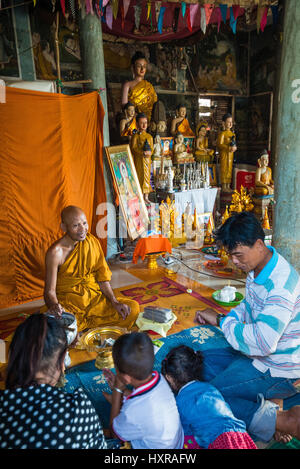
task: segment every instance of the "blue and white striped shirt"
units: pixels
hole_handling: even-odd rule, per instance
[[[273,253],[272,258],[255,279],[253,270],[248,274],[246,284],[246,292],[244,301],[230,312],[220,323],[221,328],[227,340],[234,349],[238,350],[253,359],[253,365],[262,372],[270,371],[272,377],[300,378],[300,278],[297,272],[273,247],[269,247]]]

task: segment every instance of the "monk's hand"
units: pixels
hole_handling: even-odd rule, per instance
[[[217,313],[213,310],[208,308],[208,309],[196,311],[194,322],[202,325],[205,324],[209,324],[215,326],[217,326]]]
[[[123,320],[127,319],[126,318],[130,313],[130,307],[128,305],[121,303],[118,302],[114,303],[114,306],[118,313],[119,313]]]
[[[66,312],[65,311],[62,305],[59,304],[61,303],[56,303],[51,306],[48,311],[52,314],[59,318],[61,317],[62,313]]]

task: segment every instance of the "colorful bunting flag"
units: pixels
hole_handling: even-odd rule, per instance
[[[265,6],[265,9],[262,16],[261,25],[261,30],[263,33],[266,26],[267,22],[268,10],[268,6]]]
[[[273,19],[273,25],[277,25],[278,21],[278,5],[272,5],[271,7]]]
[[[112,8],[110,4],[109,3],[106,7],[106,23],[109,28],[112,29],[113,17],[113,13]]]
[[[117,17],[119,6],[119,0],[112,0],[112,4],[113,16],[115,20]]]
[[[177,32],[179,17],[180,11],[180,7],[176,7],[174,10],[173,22],[172,23],[172,28],[174,32]]]
[[[206,18],[205,11],[204,7],[201,7],[201,24],[200,22],[201,29],[204,34],[206,33]]]
[[[194,24],[195,26],[195,22],[197,15],[197,14],[199,10],[199,4],[190,4],[190,17],[191,27],[193,28]]]
[[[142,5],[140,4],[136,4],[135,6],[134,4],[134,8],[135,26],[137,30],[139,30],[140,24],[141,15],[142,9]]]
[[[236,33],[236,31],[237,19],[235,19],[233,11],[233,7],[230,7],[230,25],[232,30],[235,35]]]
[[[166,7],[161,7],[160,10],[158,21],[158,30],[160,34],[162,34],[163,22],[163,18],[165,13]]]
[[[161,6],[161,2],[155,2],[155,10],[156,20],[156,24],[158,24],[158,22]]]
[[[226,24],[227,18],[227,4],[220,4],[219,6],[221,13],[222,18],[225,24]]]
[[[209,24],[214,7],[212,4],[204,4],[204,7],[206,19],[206,24]]]
[[[147,6],[147,21],[149,20],[151,12],[151,7],[152,3],[148,1]]]
[[[186,23],[188,28],[191,33],[192,31],[192,29],[190,15],[190,6],[188,5],[186,9],[185,18],[186,16]]]
[[[261,27],[261,23],[263,15],[265,8],[265,6],[258,6],[257,11],[257,33],[259,33]]]
[[[130,2],[130,0],[123,0],[124,12],[124,17],[125,19],[129,8]]]
[[[186,9],[186,2],[181,2],[181,9],[183,18],[185,17]]]
[[[221,23],[222,21],[222,17],[221,10],[218,6],[216,9],[217,21],[218,27],[218,31],[219,33]]]
[[[121,0],[120,5],[121,22],[121,26],[122,30],[124,29],[125,20],[124,13],[124,5],[123,0]]]
[[[64,17],[65,15],[65,0],[60,0],[62,10]]]
[[[103,0],[103,8],[106,7],[107,3],[108,5],[109,0]]]
[[[234,5],[232,6],[234,19],[237,20],[240,10],[240,6],[238,5]]]

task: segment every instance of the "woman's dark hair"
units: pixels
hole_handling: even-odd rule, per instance
[[[259,238],[264,242],[265,234],[261,225],[255,215],[249,212],[242,212],[231,216],[214,234],[216,241],[222,243],[224,247],[228,249],[229,252],[236,248],[237,245],[242,245],[252,247]]]
[[[147,61],[147,60],[145,56],[141,51],[137,51],[133,56],[131,60],[131,65],[134,65],[137,60],[143,59]]]
[[[182,345],[172,349],[168,354],[162,362],[162,366],[161,370],[163,375],[168,375],[174,379],[177,388],[179,389],[190,381],[197,380],[201,381],[202,379],[203,365],[202,367],[203,359],[202,355],[200,351],[195,351],[191,348],[184,345]]]
[[[113,346],[112,352],[114,363],[120,373],[126,374],[135,379],[140,380],[145,380],[151,373],[153,369],[154,359],[154,347],[152,341],[146,333],[141,332],[131,332],[133,333],[123,335],[117,339]]]
[[[228,118],[232,118],[232,114],[230,113],[226,113],[228,114],[223,115],[222,119],[223,123],[224,121],[225,123]]]
[[[66,350],[68,345],[66,332],[65,328],[58,319],[39,313],[35,313],[30,316],[21,324],[17,328],[13,337],[9,350],[8,364],[6,374],[6,389],[14,389],[18,387],[26,387],[31,385],[38,384],[36,380],[36,373],[43,372],[50,374],[58,369],[62,364]]]

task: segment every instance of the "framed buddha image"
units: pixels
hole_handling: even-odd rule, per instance
[[[184,144],[186,148],[187,153],[193,153],[194,143],[194,141],[195,137],[185,136],[184,137]]]
[[[121,209],[127,229],[128,235],[132,241],[138,237],[141,236],[147,231],[149,223],[149,219],[147,210],[138,178],[129,144],[105,147],[105,149],[112,175],[116,192],[118,196]]]

